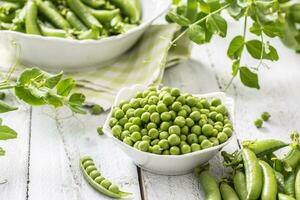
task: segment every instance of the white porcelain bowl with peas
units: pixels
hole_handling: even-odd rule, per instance
[[[134,85],[131,87],[121,89],[117,95],[111,111],[107,118],[103,128],[105,135],[113,141],[132,159],[135,164],[144,169],[157,174],[170,175],[179,175],[189,173],[197,166],[206,163],[233,139],[234,105],[234,101],[221,92],[205,94],[196,94],[192,95],[180,94],[180,89],[166,87],[155,91],[148,91],[147,87],[142,85]]]
[[[141,8],[141,21],[139,25],[119,35],[108,37],[96,40],[87,39],[83,40],[79,40],[64,38],[43,36],[23,33],[7,30],[0,30],[0,47],[5,44],[9,45],[13,43],[16,48],[8,48],[11,52],[17,55],[19,60],[26,66],[36,66],[49,71],[60,71],[62,70],[70,72],[75,71],[82,71],[88,68],[98,68],[106,65],[112,62],[114,58],[118,57],[133,46],[152,23],[156,19],[164,13],[170,8],[170,0],[139,0]],[[13,52],[14,49],[17,52]]]

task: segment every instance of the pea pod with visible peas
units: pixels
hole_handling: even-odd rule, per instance
[[[246,200],[247,198],[247,191],[246,182],[246,178],[245,173],[240,170],[236,170],[233,177],[233,181],[235,190],[236,191],[238,195],[241,200]]]
[[[37,6],[35,2],[31,1],[30,0],[27,4],[27,10],[25,20],[26,33],[30,34],[41,35],[37,21],[37,14],[38,16]]]
[[[223,200],[239,200],[239,198],[237,194],[233,188],[227,183],[226,182],[222,182],[220,185],[220,189],[221,195]]]
[[[122,13],[130,18],[131,23],[135,23],[139,22],[141,16],[141,12],[139,2],[138,0],[110,0],[110,2],[120,8]]]
[[[261,197],[261,200],[276,200],[277,192],[277,183],[275,175],[274,175],[272,167],[266,162],[261,160],[259,162],[260,167],[261,166],[263,174],[263,185]]]
[[[112,184],[109,180],[105,179],[97,169],[91,157],[85,156],[80,159],[80,168],[85,178],[92,187],[101,193],[107,196],[114,198],[124,198],[128,197],[133,194],[125,192],[119,190],[118,186]]]
[[[247,199],[250,200],[254,200],[259,198],[262,190],[262,182],[263,178],[261,168],[259,164],[256,156],[254,152],[247,148],[243,148],[242,153],[243,161],[245,169],[246,178],[247,194]]]

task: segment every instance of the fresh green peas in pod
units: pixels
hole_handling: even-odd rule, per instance
[[[156,130],[157,126],[155,123],[151,122],[149,123],[148,123],[146,127],[148,131],[153,128],[155,128]]]
[[[136,132],[138,131],[134,132],[130,135],[132,136],[130,137],[133,142],[135,142],[140,141],[142,137],[141,136],[140,132]]]
[[[105,178],[101,176],[99,176],[95,178],[95,182],[99,184],[104,180],[105,180]]]
[[[87,174],[90,174],[92,171],[97,170],[97,169],[93,164],[92,166],[88,166],[85,170]]]
[[[181,147],[181,152],[182,154],[186,154],[191,152],[191,147],[187,144],[183,145]]]
[[[209,124],[206,124],[202,126],[202,131],[203,135],[207,136],[208,137],[213,135],[213,126]]]
[[[183,111],[184,109],[187,113],[188,116],[192,111],[191,108],[187,105],[183,105],[182,108]]]
[[[201,127],[199,125],[195,125],[191,127],[191,133],[195,133],[193,134],[200,135],[201,133]]]
[[[300,165],[299,165],[296,170],[295,173],[296,171],[295,184],[295,196],[297,200],[300,200]]]
[[[111,128],[117,124],[118,120],[116,118],[112,117],[111,119],[110,117],[109,124],[109,125]]]
[[[150,113],[148,112],[144,112],[141,116],[141,121],[145,123],[148,123],[150,120]]]
[[[161,103],[159,103],[156,108],[156,111],[161,114],[161,113],[169,111],[168,110],[168,109],[166,105],[167,104]]]
[[[176,101],[172,104],[171,109],[172,107],[172,111],[173,110],[176,112],[180,111],[182,108],[182,104],[180,102]]]
[[[107,189],[113,184],[108,180],[106,179],[104,180],[100,183],[101,185],[102,186]]]
[[[181,95],[177,97],[176,100],[177,101],[181,103],[183,106],[186,102],[186,100],[184,96]]]
[[[209,148],[213,146],[213,143],[208,140],[209,139],[204,139],[201,143],[201,148],[204,149]]]
[[[153,146],[152,147],[152,153],[157,154],[161,154],[162,150],[160,146],[157,144]]]
[[[293,197],[297,196],[296,195],[295,190],[295,174],[292,170],[292,172],[287,173],[284,178],[284,193]]]
[[[157,145],[158,144],[160,140],[159,139],[155,139],[153,140],[152,140],[150,144],[151,144],[151,146]]]
[[[153,128],[149,130],[148,135],[151,139],[157,139],[159,137],[159,133],[157,129]]]
[[[187,111],[185,110],[181,110],[176,114],[179,116],[186,118],[187,116]]]
[[[114,193],[118,193],[119,191],[119,190],[118,186],[117,186],[113,184],[109,186],[108,190]]]
[[[202,135],[201,134],[198,138],[198,141],[200,145],[204,139],[205,140],[208,138],[206,136]]]
[[[156,112],[156,105],[150,105],[148,111],[149,113],[153,113]]]
[[[159,133],[159,138],[160,140],[164,139],[168,139],[169,135],[170,134],[166,131],[163,131]]]
[[[238,195],[241,200],[247,200],[247,192],[246,181],[246,177],[244,173],[240,170],[236,170],[234,173],[233,177],[233,181],[235,190],[236,191]]]
[[[187,136],[185,135],[180,135],[181,142],[182,141],[186,141],[187,140]]]
[[[172,146],[169,151],[170,151],[170,155],[180,155],[181,152],[180,151],[179,147],[175,146]]]
[[[133,146],[133,140],[132,142],[131,137],[125,137],[123,140],[124,143],[130,146]]]
[[[177,116],[174,121],[174,124],[180,126],[178,127],[183,127],[184,126],[186,122],[185,123],[185,118],[181,116]]]
[[[235,191],[228,183],[224,182],[223,181],[220,185],[220,189],[221,195],[223,200],[239,200],[239,198]]]
[[[129,131],[131,133],[135,132],[139,132],[140,131],[140,127],[137,125],[132,124],[134,125],[130,126]]]
[[[143,108],[137,108],[134,112],[134,116],[137,117],[139,117],[140,118],[145,111]]]
[[[95,170],[91,172],[90,171],[89,176],[93,179],[94,179],[102,175],[101,174],[98,170]]]
[[[186,118],[185,122],[186,120],[186,125],[189,127],[191,127],[196,123],[189,117],[187,118]]]
[[[180,135],[181,134],[181,130],[179,126],[177,125],[174,125],[170,126],[168,131],[170,135],[173,134]]]
[[[199,144],[195,143],[191,144],[191,151],[193,152],[201,150],[201,146]]]
[[[119,138],[121,137],[122,129],[123,128],[119,125],[115,125],[112,129],[112,133],[114,137]]]
[[[185,125],[185,127],[184,125],[181,129],[181,134],[186,135],[188,135],[189,131],[189,127]]]
[[[138,149],[142,151],[147,152],[149,148],[149,142],[147,141],[141,141],[138,145]]]
[[[170,125],[170,123],[165,121],[161,123],[160,126],[160,130],[165,131],[167,131],[169,129]]]
[[[213,98],[211,102],[211,105],[216,107],[217,106],[222,104],[222,102],[220,98]]]
[[[159,124],[161,120],[160,121],[160,117],[159,113],[155,112],[153,112],[150,116],[150,121],[154,123]]]
[[[163,139],[159,141],[158,144],[161,148],[161,149],[165,150],[169,149],[170,145],[169,147],[169,143],[167,139]]]
[[[198,138],[196,134],[192,133],[193,134],[189,134],[187,137],[187,141],[189,145],[190,143],[190,145],[194,143],[198,143]]]
[[[180,140],[181,141],[179,136],[176,134],[172,134],[168,137],[168,141],[171,146],[175,146],[180,144]]]
[[[87,160],[89,161],[85,161],[83,164],[84,169],[85,169],[90,166],[95,166],[94,162],[91,160]]]
[[[228,139],[228,137],[226,133],[222,132],[220,132],[217,136],[218,141],[221,143],[223,143],[227,141]]]
[[[213,143],[213,146],[215,146],[219,145],[219,141],[216,137],[212,137],[208,139]]]
[[[207,99],[201,99],[200,101],[203,107],[204,108],[209,109],[210,105]]]

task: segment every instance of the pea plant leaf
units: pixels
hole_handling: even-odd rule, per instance
[[[170,12],[167,14],[168,18],[172,20],[174,22],[180,25],[181,26],[186,27],[190,25],[191,23],[189,19],[181,15],[178,15],[177,13],[170,11],[172,12]]]
[[[258,78],[257,74],[249,70],[249,68],[245,67],[240,67],[239,69],[240,75],[240,79],[243,84],[248,87],[253,88],[260,89],[259,83],[258,82]]]
[[[87,111],[83,108],[83,104],[85,100],[85,96],[83,94],[79,93],[75,93],[71,95],[69,99],[68,104],[67,104],[72,111],[78,113],[85,114],[86,112]]]
[[[215,14],[210,16],[209,16],[206,21],[206,24],[209,30],[214,33],[222,37],[226,37],[227,33],[227,23],[224,18],[220,15],[219,14]]]
[[[228,57],[232,59],[236,59],[240,58],[242,52],[244,47],[244,37],[239,35],[239,36],[234,37],[231,41],[229,46],[227,52]]]
[[[203,28],[199,25],[193,25],[188,28],[188,37],[194,42],[198,44],[202,44],[206,42],[206,33],[204,28]]]
[[[240,61],[239,60],[235,60],[234,62],[233,60],[232,67],[232,76],[235,77],[238,73],[240,65]]]
[[[57,94],[62,96],[66,96],[65,97],[69,95],[71,91],[75,86],[76,85],[74,80],[72,79],[74,78],[69,78],[62,80],[58,83],[56,88],[57,90]]]
[[[0,113],[3,113],[13,111],[19,109],[17,107],[11,106],[0,100]]]
[[[60,73],[53,75],[49,75],[47,79],[46,78],[45,86],[51,89],[53,89],[58,83],[61,79],[63,75],[63,72],[60,72]]]
[[[17,137],[17,133],[12,129],[9,127],[5,125],[0,125],[0,140],[16,139],[15,138]]]
[[[264,45],[261,41],[257,40],[251,40],[246,42],[246,46],[247,50],[252,57],[256,59],[265,59],[273,61],[277,61],[279,58],[279,57],[276,50],[273,46],[269,45],[268,48],[269,48],[269,52],[266,52],[266,51],[265,47],[262,46]]]

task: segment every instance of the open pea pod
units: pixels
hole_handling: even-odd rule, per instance
[[[94,189],[107,196],[114,198],[126,198],[132,195],[132,193],[124,192],[117,189],[116,190],[117,186],[114,187],[114,190],[111,189],[111,190],[103,186],[105,181],[107,183],[109,182],[108,187],[112,185],[108,180],[101,176],[100,172],[99,172],[95,166],[94,162],[93,162],[92,158],[88,157],[89,156],[85,156],[80,159],[80,168],[85,178],[88,182]],[[100,180],[102,181],[97,181]]]
[[[297,167],[300,163],[300,147],[299,138],[299,134],[295,132],[291,134],[291,138],[293,142],[290,145],[290,149],[288,153],[282,158],[283,164],[284,162],[284,167],[286,171],[291,172],[292,170],[297,168]]]

